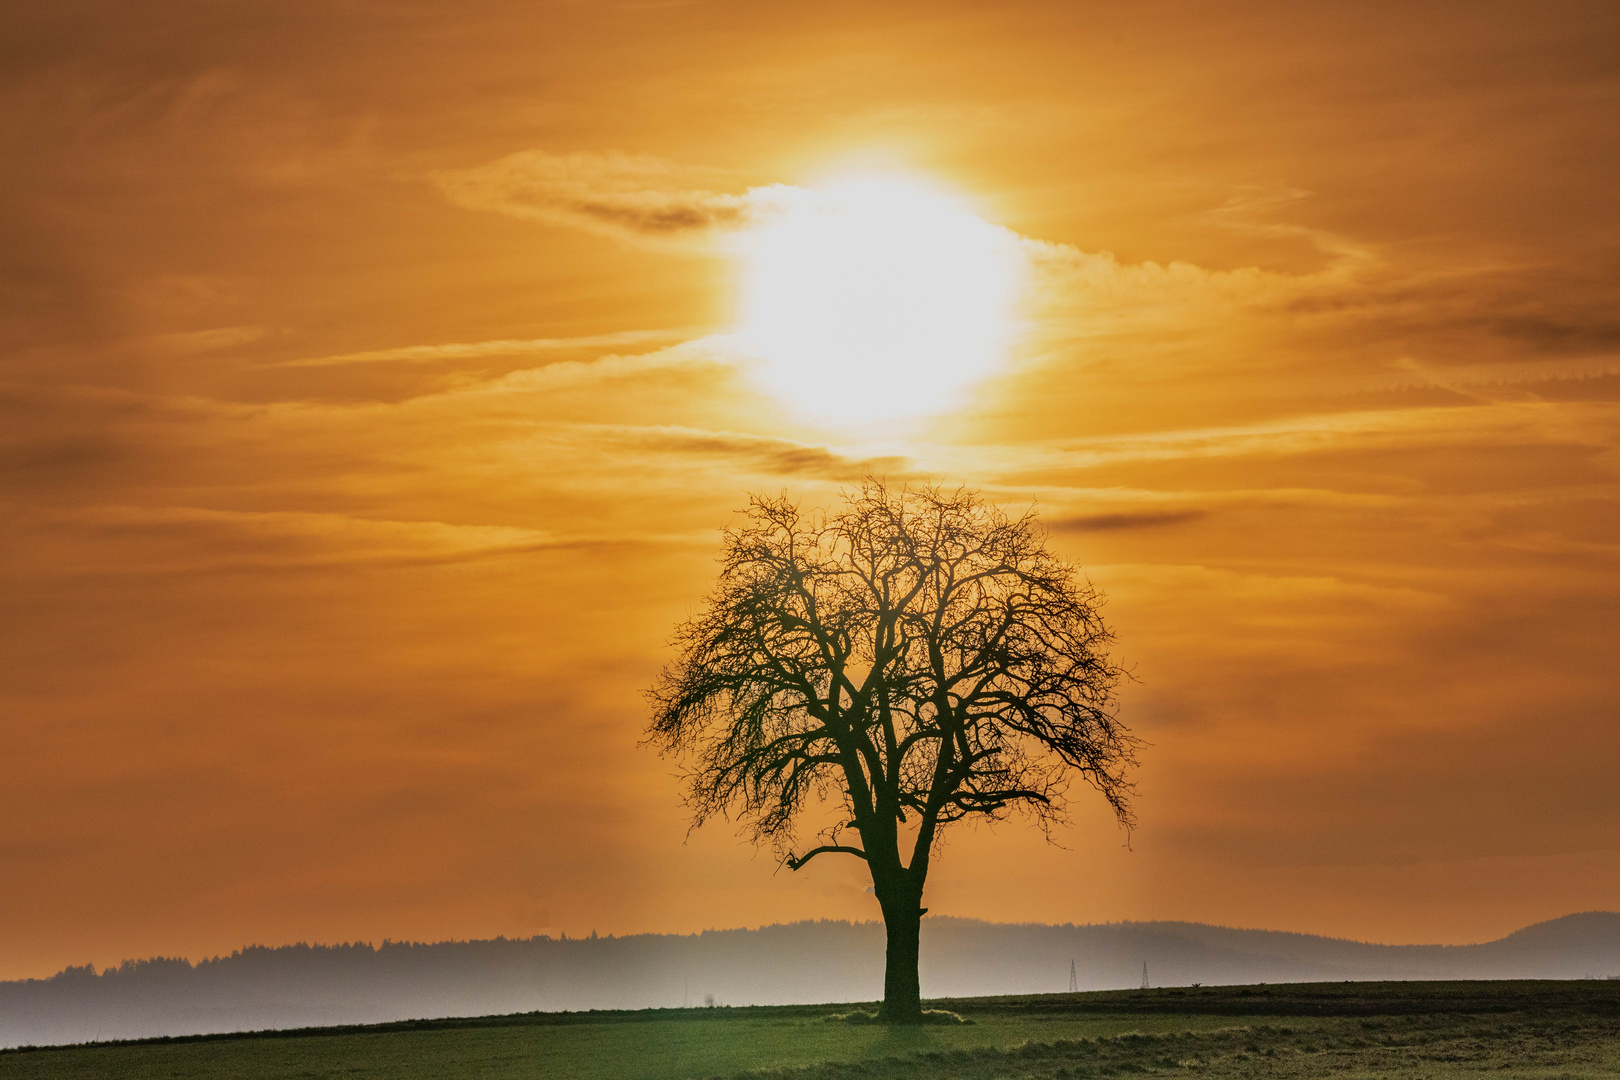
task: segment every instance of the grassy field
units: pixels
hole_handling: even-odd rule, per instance
[[[769,1074],[782,1080],[882,1080],[886,1078],[1055,1078],[1157,1073],[1225,1077],[1547,1077],[1620,1077],[1620,982],[1507,982],[1499,983],[1369,983],[1173,989],[937,1002],[971,1022],[962,1025],[893,1029],[829,1019],[838,1007],[660,1010],[636,1013],[542,1014],[355,1028],[0,1052],[0,1080],[312,1078],[442,1080],[701,1078]]]

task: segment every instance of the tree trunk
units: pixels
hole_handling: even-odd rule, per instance
[[[884,998],[878,1018],[887,1023],[919,1023],[922,1018],[919,977],[920,899],[907,884],[883,890],[891,894],[889,898],[879,897],[884,915],[887,940]]]

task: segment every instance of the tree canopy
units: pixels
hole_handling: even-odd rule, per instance
[[[822,854],[843,853],[866,860],[890,935],[884,1015],[898,1021],[918,1018],[917,945],[923,886],[942,828],[970,817],[997,819],[1022,810],[1048,829],[1063,816],[1068,789],[1077,776],[1097,790],[1124,825],[1132,825],[1129,772],[1140,743],[1117,717],[1116,689],[1124,673],[1108,656],[1115,638],[1100,616],[1101,595],[1052,552],[1032,511],[1012,518],[968,490],[897,489],[869,479],[831,511],[807,512],[786,497],[753,496],[742,524],[725,530],[717,584],[701,611],[674,632],[678,656],[652,690],[651,742],[687,761],[686,796],[697,826],[717,814],[739,820],[795,870]],[[795,826],[810,804],[836,806],[836,819],[805,847]]]

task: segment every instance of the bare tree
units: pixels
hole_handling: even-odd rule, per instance
[[[918,953],[924,883],[944,826],[969,818],[1001,819],[1014,809],[1029,812],[1046,830],[1062,818],[1066,789],[1076,775],[1089,782],[1129,827],[1130,769],[1139,743],[1116,717],[1115,689],[1123,673],[1107,656],[1114,636],[1099,617],[1100,595],[1048,549],[1032,512],[1012,519],[967,490],[893,489],[870,479],[832,512],[806,513],[788,499],[752,496],[744,524],[726,530],[718,584],[701,611],[674,632],[679,655],[649,694],[655,709],[649,741],[687,760],[687,798],[697,826],[716,814],[738,818],[794,871],[821,854],[839,853],[866,860],[886,924],[887,956],[882,1018],[893,1023],[921,1020]],[[797,848],[796,822],[806,807],[838,807],[838,819],[807,849]]]

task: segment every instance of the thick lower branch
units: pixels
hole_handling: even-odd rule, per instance
[[[845,853],[854,855],[864,860],[868,857],[862,849],[841,845],[824,845],[813,849],[801,856],[796,856],[790,853],[785,860],[786,864],[790,870],[796,871],[817,855],[824,853]]]

